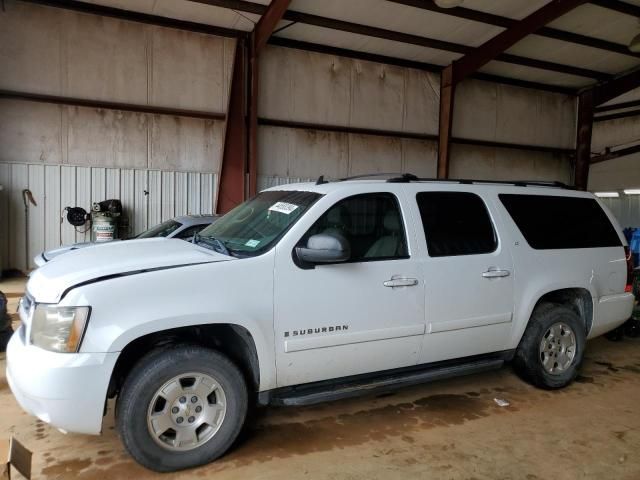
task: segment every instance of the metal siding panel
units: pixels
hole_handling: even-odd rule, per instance
[[[11,208],[9,219],[9,223],[13,229],[10,234],[9,241],[9,264],[12,268],[16,268],[25,271],[27,266],[25,260],[26,256],[25,245],[25,231],[26,223],[24,207],[22,196],[22,190],[28,187],[28,166],[21,164],[12,164],[11,169],[10,202]]]
[[[134,212],[135,196],[134,192],[135,176],[135,171],[130,169],[124,169],[120,171],[120,197],[123,207],[124,215],[128,223],[128,231],[126,232],[126,236],[130,236],[134,234],[135,229],[134,220]]]
[[[211,174],[201,174],[200,178],[201,190],[201,203],[200,214],[211,214],[213,211],[213,187],[212,183],[213,175]]]
[[[212,177],[213,199],[213,206],[212,211],[213,213],[217,212],[218,195],[219,191],[218,184],[219,186],[219,175],[215,174],[214,173]]]
[[[0,193],[0,277],[3,270],[8,269],[10,265],[9,252],[9,236],[10,232],[9,211],[10,190],[11,182],[11,166],[8,164],[0,164],[0,185],[4,188]]]
[[[135,170],[133,215],[134,222],[133,223],[134,228],[133,230],[134,234],[139,234],[148,228],[147,216],[148,214],[148,175],[146,170]]]
[[[61,166],[45,166],[45,201],[44,210],[45,250],[54,248],[60,245],[61,229]]]
[[[188,212],[188,174],[184,172],[175,172],[175,216],[186,215]]]
[[[28,169],[29,175],[29,188],[37,205],[29,204],[29,210],[28,233],[29,239],[27,247],[28,263],[28,269],[35,268],[33,257],[44,250],[45,244],[45,208],[46,204],[45,191],[45,173],[43,165],[29,165]]]
[[[106,199],[106,168],[91,168],[91,204],[96,202],[100,202]],[[89,205],[90,208],[92,205]]]
[[[193,173],[189,172],[188,175],[188,214],[199,214],[201,206],[200,203],[200,173]]]
[[[162,196],[162,207],[161,211],[162,221],[167,220],[175,216],[175,173],[163,171],[162,174],[162,184],[161,188]]]
[[[91,188],[92,184],[91,173],[91,168],[87,167],[76,167],[76,206],[84,208],[88,213],[91,208],[91,203],[92,193]],[[84,227],[77,227],[76,232],[75,241],[80,242],[89,241],[91,236],[88,225]]]
[[[77,190],[76,173],[76,167],[63,166],[61,167],[60,190],[60,205],[61,215],[64,208],[76,206],[76,194]],[[76,239],[76,233],[74,227],[67,222],[65,217],[61,226],[61,244],[66,245],[74,243]]]
[[[120,169],[106,169],[106,176],[105,180],[106,186],[105,195],[105,199],[120,199]]]
[[[162,185],[161,172],[157,170],[150,170],[148,173],[148,189],[149,193],[148,198],[148,227],[153,227],[161,222],[162,212]]]

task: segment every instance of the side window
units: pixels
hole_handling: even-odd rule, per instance
[[[500,194],[499,198],[531,247],[535,249],[564,249],[613,247],[622,245],[618,234],[605,213],[595,199],[559,196],[512,194]]]
[[[342,235],[350,243],[351,251],[351,262],[405,258],[409,256],[402,217],[396,197],[389,193],[373,193],[356,195],[342,200],[329,209],[323,216],[318,219],[301,240],[300,245],[304,245],[310,236],[321,233]]]
[[[190,227],[187,228],[177,234],[174,238],[186,240],[191,240],[192,237],[201,230],[209,224],[203,224],[201,225],[197,225]]]
[[[429,256],[436,257],[482,254],[491,253],[497,249],[497,240],[489,214],[483,200],[475,194],[464,192],[422,192],[417,194],[417,201],[421,216],[426,239]]]

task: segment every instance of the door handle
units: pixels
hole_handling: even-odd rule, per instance
[[[418,280],[414,278],[394,278],[384,282],[383,285],[386,287],[392,287],[390,288],[399,287],[403,287],[414,286],[418,284]]]
[[[510,271],[509,270],[499,269],[492,267],[486,271],[482,273],[483,278],[487,278],[489,279],[493,278],[506,277],[510,275]]]

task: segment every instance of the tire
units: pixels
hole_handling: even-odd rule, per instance
[[[571,383],[575,378],[582,362],[586,340],[585,335],[585,327],[580,317],[570,308],[559,304],[545,303],[536,307],[529,322],[514,356],[514,366],[517,372],[526,380],[538,387],[548,389],[556,389],[564,387]],[[573,342],[573,356],[569,346]],[[549,331],[553,326],[553,332]]]
[[[10,339],[14,332],[13,331],[11,327],[10,326],[5,329],[1,330],[0,331],[0,352],[5,352]]]
[[[170,472],[210,463],[225,453],[237,438],[245,421],[248,401],[247,389],[242,373],[228,358],[215,351],[197,346],[180,345],[152,352],[141,359],[134,367],[126,378],[118,398],[116,409],[116,426],[125,448],[136,461],[147,468],[159,472]],[[182,441],[183,436],[192,442]],[[200,432],[192,433],[196,427]],[[164,431],[166,424],[171,428]]]

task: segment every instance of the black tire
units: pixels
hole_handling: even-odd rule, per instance
[[[516,371],[526,380],[538,387],[548,389],[556,389],[564,387],[571,383],[575,378],[583,359],[586,340],[585,335],[585,327],[580,317],[570,308],[559,304],[545,303],[536,307],[518,347],[513,361]],[[574,357],[570,365],[563,372],[550,374],[543,366],[540,351],[540,345],[544,336],[550,327],[559,322],[565,324],[573,331],[576,342],[576,349]]]
[[[116,408],[116,423],[119,435],[127,451],[137,462],[149,469],[159,472],[170,472],[210,463],[224,454],[235,441],[245,421],[248,401],[247,388],[242,374],[236,365],[223,355],[215,351],[197,346],[182,345],[154,351],[142,358],[133,368],[127,377],[119,395]],[[155,393],[164,383],[177,376],[190,372],[196,372],[208,375],[216,380],[223,389],[226,400],[226,412],[218,431],[205,443],[191,450],[181,451],[170,450],[156,443],[149,430],[147,419],[148,410]]]
[[[14,332],[13,331],[11,327],[10,326],[3,330],[0,330],[0,352],[5,352],[9,341]]]

